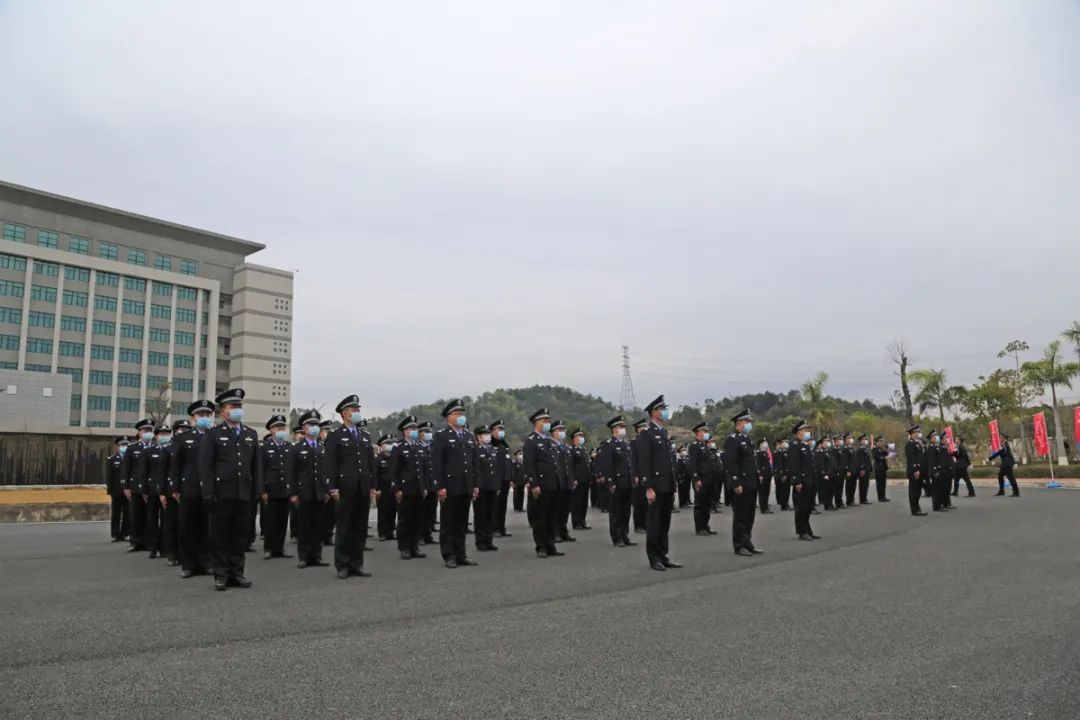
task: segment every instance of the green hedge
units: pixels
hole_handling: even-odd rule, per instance
[[[1014,469],[1014,474],[1018,478],[1050,479],[1050,473],[1049,466],[1046,462],[1037,464],[1017,465]],[[1066,466],[1054,465],[1054,478],[1080,479],[1080,464],[1073,464]],[[997,478],[998,466],[976,465],[970,468],[970,474],[972,478]],[[888,479],[906,479],[905,470],[897,468],[891,468],[888,473]]]

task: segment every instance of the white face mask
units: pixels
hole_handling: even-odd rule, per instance
[[[615,432],[615,436],[619,438],[624,438],[626,435],[626,428],[622,427],[618,427]]]

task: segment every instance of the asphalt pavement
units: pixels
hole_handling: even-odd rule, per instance
[[[208,577],[180,580],[178,570],[109,542],[105,523],[0,525],[0,718],[508,718],[825,718],[1079,718],[1080,699],[1080,491],[1025,489],[1023,497],[959,497],[957,511],[910,517],[902,489],[890,488],[895,501],[813,516],[814,528],[824,539],[809,544],[795,539],[791,512],[758,517],[754,537],[767,554],[745,559],[731,553],[729,509],[712,518],[717,537],[696,538],[688,510],[673,517],[672,556],[687,567],[662,573],[648,569],[642,547],[615,549],[607,539],[605,516],[593,511],[563,558],[535,559],[523,514],[511,514],[511,538],[497,539],[498,553],[471,552],[479,567],[444,569],[434,546],[425,560],[400,561],[393,543],[377,543],[365,560],[374,577],[337,580],[331,568],[298,570],[292,560],[246,555],[253,588],[214,592]]]

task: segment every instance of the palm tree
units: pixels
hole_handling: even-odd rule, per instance
[[[930,408],[937,408],[943,429],[946,423],[944,412],[945,408],[957,404],[956,395],[952,388],[947,387],[945,370],[925,369],[911,371],[910,378],[917,390],[913,399],[921,414]]]
[[[828,373],[821,372],[813,378],[805,382],[800,389],[798,404],[807,414],[807,420],[820,434],[830,429],[835,416],[835,401],[826,395],[824,389],[828,379]]]
[[[1080,321],[1074,321],[1072,325],[1069,328],[1062,332],[1062,336],[1074,345],[1077,353],[1078,359],[1080,359]]]
[[[1034,382],[1050,387],[1052,402],[1052,410],[1055,426],[1055,450],[1061,465],[1067,465],[1068,461],[1064,449],[1064,436],[1059,412],[1056,390],[1059,385],[1071,389],[1072,379],[1080,374],[1080,362],[1063,362],[1060,356],[1060,341],[1056,340],[1047,345],[1042,359],[1024,363],[1021,370]]]

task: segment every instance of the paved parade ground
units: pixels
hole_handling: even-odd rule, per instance
[[[689,511],[673,517],[672,556],[687,567],[659,574],[647,568],[642,547],[614,549],[606,539],[606,517],[591,511],[592,530],[579,532],[564,558],[535,559],[522,514],[511,514],[513,538],[497,539],[498,553],[471,553],[481,566],[446,570],[433,551],[426,560],[401,561],[389,542],[365,556],[374,577],[338,581],[330,568],[297,570],[292,560],[247,556],[252,589],[215,593],[208,577],[179,580],[178,570],[109,542],[106,524],[77,523],[0,526],[0,718],[237,718],[317,717],[394,718],[1077,718],[1080,710],[1080,491],[1024,489],[1024,497],[958,497],[959,510],[915,519],[908,515],[902,489],[891,488],[894,502],[813,516],[814,528],[825,539],[811,543],[796,541],[790,512],[758,517],[754,536],[767,555],[741,559],[730,552],[730,510],[712,517],[716,538],[695,538]]]

